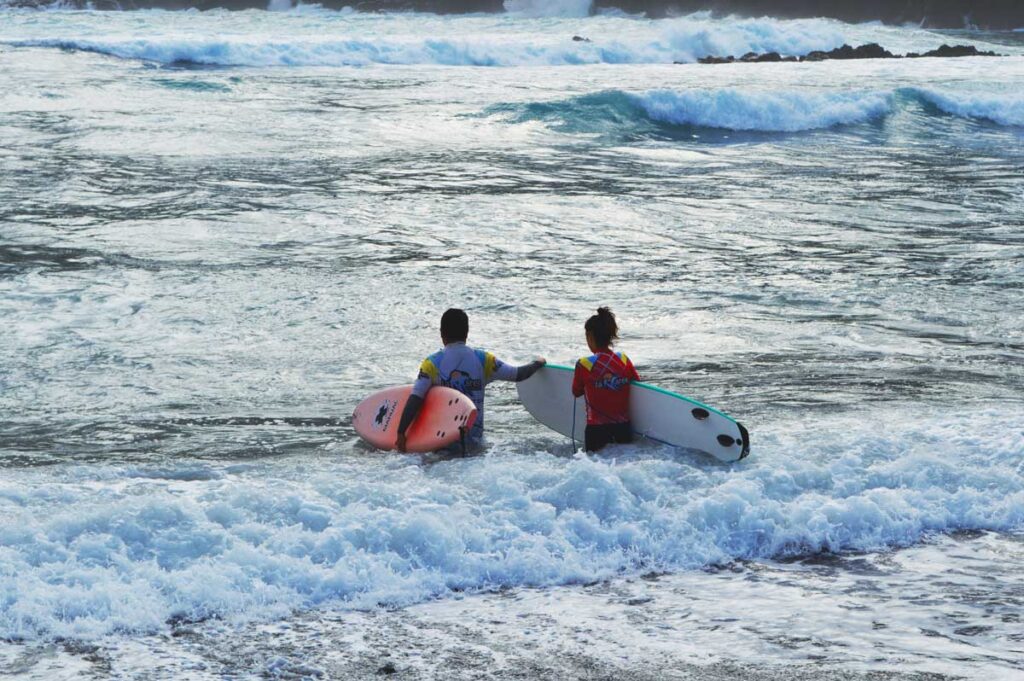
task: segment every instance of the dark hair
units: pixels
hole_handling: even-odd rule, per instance
[[[595,315],[591,316],[585,323],[585,331],[589,333],[593,338],[597,346],[602,347],[610,347],[618,338],[618,326],[615,316],[608,307],[600,307]]]
[[[445,342],[463,342],[467,339],[469,326],[468,316],[462,309],[450,308],[444,312],[441,319],[440,330],[442,338]]]

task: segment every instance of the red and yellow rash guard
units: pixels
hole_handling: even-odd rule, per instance
[[[615,353],[609,350],[602,350],[595,354],[581,359],[577,362],[573,379],[572,392],[577,397],[585,394],[587,403],[587,425],[595,425],[629,422],[629,397],[631,380],[640,381],[639,376],[629,358],[623,353]]]

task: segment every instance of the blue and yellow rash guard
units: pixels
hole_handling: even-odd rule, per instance
[[[428,357],[422,362],[412,393],[423,398],[431,386],[439,385],[453,388],[468,396],[476,406],[478,413],[476,420],[469,434],[469,438],[478,439],[483,435],[484,413],[484,387],[493,380],[515,381],[518,373],[518,368],[500,361],[491,353],[470,348],[463,342],[453,342]]]

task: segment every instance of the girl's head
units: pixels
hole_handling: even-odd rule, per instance
[[[611,347],[618,338],[618,327],[615,316],[608,307],[600,307],[595,315],[591,316],[585,323],[586,335],[589,347],[594,352]]]

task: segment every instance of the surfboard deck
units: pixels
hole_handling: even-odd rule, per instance
[[[417,418],[408,428],[406,451],[420,453],[438,450],[458,442],[460,438],[460,426],[468,432],[477,418],[477,410],[469,398],[456,390],[441,386],[435,386],[428,391],[422,408]],[[389,388],[370,395],[357,406],[353,414],[353,424],[358,434],[375,448],[393,451],[396,447],[398,425],[413,386],[407,385]]]
[[[744,426],[722,412],[685,396],[642,382],[631,382],[630,415],[634,431],[639,436],[677,447],[699,450],[723,462],[739,461],[749,455],[750,448],[749,435]],[[548,364],[528,379],[517,384],[520,399],[529,413],[542,424],[561,434],[583,442],[586,423],[586,407],[584,398],[575,399],[571,391],[574,368],[560,365]]]

